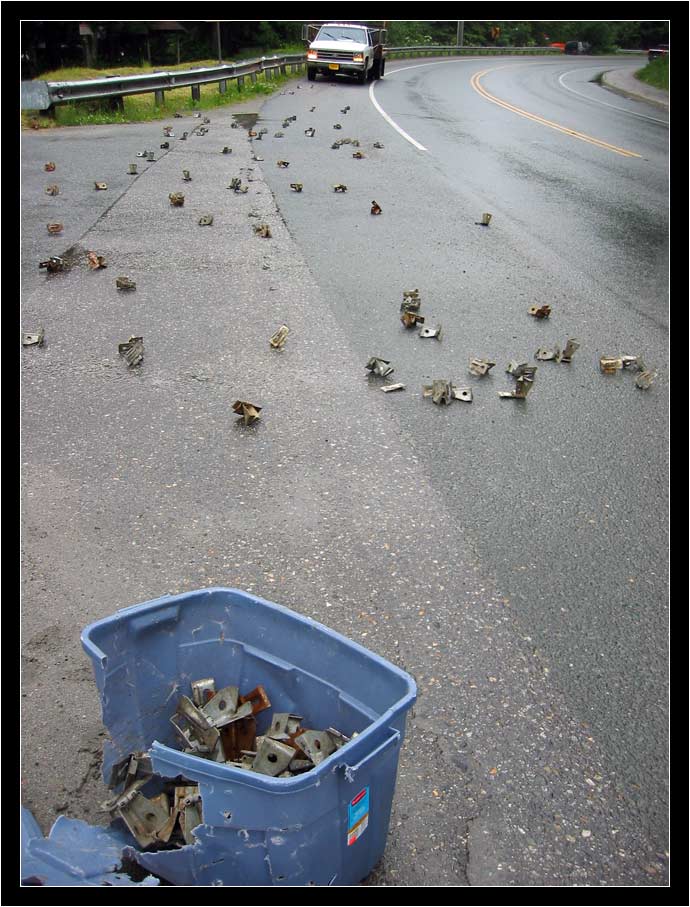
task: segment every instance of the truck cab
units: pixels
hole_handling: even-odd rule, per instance
[[[314,81],[318,72],[331,77],[341,74],[353,76],[361,83],[382,77],[385,69],[384,43],[387,35],[386,30],[353,23],[324,23],[320,25],[306,25],[303,29],[303,38],[309,42],[307,53],[307,76],[310,81]]]

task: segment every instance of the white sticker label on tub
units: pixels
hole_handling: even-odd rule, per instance
[[[359,792],[348,805],[348,829],[347,840],[348,846],[353,845],[363,833],[368,826],[369,804],[369,788],[367,787]]]

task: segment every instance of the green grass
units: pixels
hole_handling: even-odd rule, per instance
[[[635,73],[636,77],[647,84],[662,90],[669,91],[669,58],[667,56],[663,58],[658,58],[649,63],[641,70]]]
[[[154,93],[127,96],[123,98],[124,110],[108,109],[108,101],[85,101],[56,105],[54,117],[41,116],[35,111],[22,111],[22,127],[49,128],[59,126],[74,126],[145,122],[169,118],[176,112],[207,110],[230,105],[271,94],[295,77],[292,73],[284,76],[275,70],[271,79],[259,73],[254,84],[246,76],[241,92],[235,80],[227,81],[227,92],[220,94],[217,82],[200,86],[200,101],[192,101],[190,86],[164,92],[164,104],[156,106]],[[41,81],[81,81],[112,75],[116,76],[142,74],[159,71],[180,70],[217,65],[217,60],[203,60],[176,66],[154,67],[118,67],[99,70],[82,67],[62,69],[42,74]],[[262,56],[273,56],[271,52]]]

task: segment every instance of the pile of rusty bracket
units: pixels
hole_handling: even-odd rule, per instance
[[[256,734],[256,715],[272,707],[265,690],[260,685],[245,695],[240,695],[238,686],[228,686],[216,691],[214,678],[205,678],[191,682],[192,697],[181,695],[176,712],[170,720],[183,744],[184,752],[214,761],[229,764],[242,769],[276,777],[287,778],[310,770],[350,740],[334,727],[321,731],[302,727],[303,717],[290,713],[274,713],[269,729],[261,736]]]

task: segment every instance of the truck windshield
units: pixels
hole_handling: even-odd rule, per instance
[[[315,40],[350,40],[362,44],[366,44],[366,33],[364,29],[329,26],[320,29]]]

